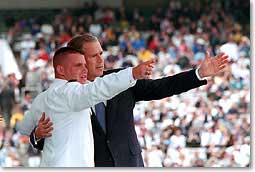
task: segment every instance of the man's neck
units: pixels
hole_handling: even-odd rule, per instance
[[[56,76],[55,79],[57,79],[68,80],[64,77],[60,76]]]

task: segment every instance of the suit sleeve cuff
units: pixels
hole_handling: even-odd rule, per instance
[[[38,146],[38,142],[42,139],[37,139],[36,141],[35,132],[35,128],[30,135],[29,139],[30,143],[34,149],[38,149],[35,147]]]
[[[33,132],[33,137],[35,145],[38,145],[38,143],[41,139],[42,138],[36,139],[35,132]]]
[[[198,72],[198,68],[199,69],[198,67],[195,71],[196,77],[197,75],[198,80],[203,81],[201,80],[206,80],[205,76],[204,78],[201,78]]]

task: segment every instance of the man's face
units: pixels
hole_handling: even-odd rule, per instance
[[[87,72],[88,74],[87,65],[84,56],[81,54],[77,54],[78,53],[74,54],[69,54],[68,57],[69,57],[67,62],[64,66],[63,70],[64,70],[65,79],[68,80],[75,80],[80,83],[83,84],[87,81]]]
[[[95,78],[103,75],[104,67],[104,60],[102,56],[103,50],[99,42],[97,41],[93,42],[88,42],[83,45],[83,51],[85,52],[84,55],[87,63],[88,71],[88,80],[94,80]]]
[[[25,100],[28,102],[32,102],[32,98],[31,94],[26,94],[25,96]]]

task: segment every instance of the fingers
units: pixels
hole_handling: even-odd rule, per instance
[[[154,58],[148,61],[144,62],[145,68],[145,73],[143,74],[145,74],[144,78],[147,79],[151,78],[150,77],[150,75],[152,75],[155,62],[156,64],[156,59]]]
[[[151,60],[144,62],[137,66],[133,68],[133,75],[134,79],[148,79],[153,72],[154,65],[156,61],[156,59],[151,59]]]
[[[223,60],[224,59],[228,59],[229,56],[225,54],[224,54],[220,56],[219,55],[218,59]]]
[[[155,66],[147,65],[145,71],[145,75],[149,75],[148,76],[152,75],[153,71],[153,67]]]
[[[152,64],[147,65],[152,68],[155,66]]]
[[[53,136],[51,135],[53,134],[49,132],[53,130],[48,129],[50,130],[45,131],[47,130],[40,132],[40,137],[38,138],[45,138]]]
[[[50,133],[53,129],[53,127],[49,127],[49,128],[44,130],[44,134],[47,135],[52,133]]]
[[[42,123],[42,125],[46,125],[50,122],[50,118],[48,117],[47,116],[46,121],[45,119]]]
[[[224,55],[221,59],[223,61],[227,60],[228,62],[229,60],[229,56],[228,55]]]
[[[151,68],[147,69],[143,72],[143,78],[145,79],[149,79],[153,72]]]
[[[51,122],[49,117],[46,118],[46,116],[45,112],[43,112],[41,117],[38,123],[38,125],[36,129],[35,134],[37,138],[43,138],[50,137],[53,135],[50,133],[53,129],[53,123]]]
[[[50,133],[54,128],[53,129],[52,125],[49,125],[46,129],[44,126],[40,125],[38,126],[37,127],[35,132],[36,138],[42,138],[51,137],[52,135],[52,133]]]
[[[50,118],[48,116],[45,120],[45,112],[43,112],[41,117],[38,123],[38,125],[40,125],[46,127],[53,125],[53,124],[54,123],[50,122]]]
[[[228,56],[224,55],[226,56],[222,56],[224,57],[219,60],[216,60],[216,68],[217,72],[216,70],[217,73],[221,71],[226,67],[228,62],[229,62]]]
[[[221,61],[220,65],[223,65],[228,63],[229,61],[230,60],[226,59],[222,61]]]
[[[216,55],[215,58],[217,60],[221,59],[222,58],[226,58],[224,57],[229,56],[224,53],[220,53]]]
[[[222,52],[218,54],[217,53],[216,57],[220,57],[226,54]]]
[[[46,133],[44,136],[44,138],[51,137],[53,135],[50,133]]]
[[[210,52],[208,51],[206,51],[206,57],[204,58],[210,58]]]
[[[40,127],[43,131],[48,132],[47,130],[50,128],[52,128],[50,131],[53,129],[52,125],[53,127],[53,123],[50,121],[49,116],[40,126]]]
[[[53,125],[50,126],[46,128],[43,127],[38,129],[40,133],[41,137],[43,137],[48,136],[48,137],[52,135],[52,133],[50,133],[54,128],[51,126]]]
[[[47,129],[53,126],[53,123],[51,122],[47,123],[46,125],[42,125],[43,128],[46,129]]]
[[[45,112],[43,112],[39,121],[40,122],[44,121],[45,119]]]
[[[145,70],[150,72],[153,71],[154,66],[151,66],[147,65]]]
[[[219,73],[223,71],[227,65],[226,64],[224,65],[218,66],[216,70],[216,73]]]
[[[223,70],[226,66],[227,65],[223,65],[218,68],[219,71]]]
[[[218,58],[217,60],[216,58],[217,65],[220,66],[228,63],[229,61],[228,55],[225,54],[219,57]]]

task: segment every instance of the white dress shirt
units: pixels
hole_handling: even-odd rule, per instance
[[[40,166],[47,167],[94,167],[94,145],[91,122],[90,118],[91,114],[89,107],[91,107],[100,102],[110,99],[130,87],[134,86],[137,81],[133,79],[132,68],[128,68],[119,72],[104,76],[104,77],[95,79],[95,81],[83,85],[76,82],[67,82],[66,80],[56,79],[46,91],[39,94],[35,99],[32,104],[30,111],[26,113],[22,121],[17,124],[17,129],[21,134],[29,136],[33,129],[37,125],[43,111],[50,118],[53,123],[52,137],[46,138],[42,154],[42,158]]]

